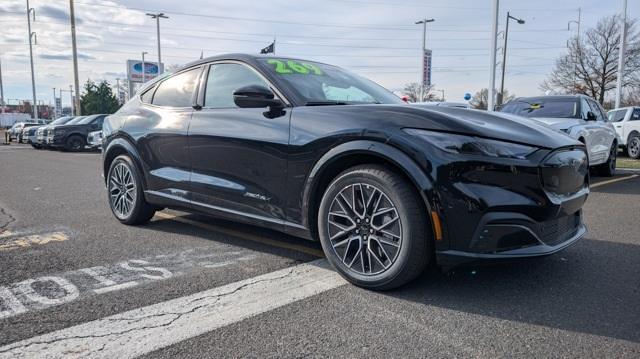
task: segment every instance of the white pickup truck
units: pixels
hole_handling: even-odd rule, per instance
[[[625,107],[608,111],[608,121],[613,124],[620,140],[619,146],[626,150],[626,151],[630,157],[636,159],[640,158],[640,107]]]

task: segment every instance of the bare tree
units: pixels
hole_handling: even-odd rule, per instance
[[[589,29],[579,41],[577,36],[571,39],[568,45],[568,53],[557,59],[554,70],[540,86],[542,90],[550,90],[556,92],[586,94],[603,104],[608,91],[615,89],[618,74],[617,69],[620,41],[620,29],[618,16],[603,17],[594,28]],[[627,49],[625,55],[625,71],[623,77],[623,87],[640,86],[640,35],[635,28],[635,20],[630,20],[627,26]]]
[[[412,82],[405,85],[403,90],[403,94],[407,96],[410,103],[411,102],[438,101],[438,97],[433,93],[431,92],[434,86],[429,86],[425,88],[425,92],[423,97],[424,98],[420,99],[420,84],[416,82]]]
[[[479,91],[475,93],[475,94],[469,102],[475,109],[479,109],[486,110],[488,106],[488,88],[484,88]],[[503,96],[503,105],[515,98],[515,95],[509,93],[505,88]]]

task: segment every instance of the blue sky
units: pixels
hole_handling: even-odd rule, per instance
[[[491,1],[406,0],[240,1],[204,0],[76,0],[80,79],[107,80],[114,83],[116,77],[125,78],[126,59],[139,59],[141,51],[147,51],[149,61],[157,58],[155,21],[143,15],[149,11],[163,11],[171,18],[162,21],[163,62],[167,65],[182,64],[198,58],[202,50],[206,56],[229,52],[256,53],[277,37],[277,54],[321,61],[341,66],[370,78],[391,90],[400,90],[407,82],[418,81],[420,74],[421,27],[413,22],[425,17],[437,19],[428,26],[427,45],[433,52],[433,84],[444,92],[448,101],[461,101],[465,92],[473,92],[488,86],[489,38],[491,23]],[[576,20],[578,7],[582,7],[582,30],[594,26],[600,17],[621,12],[622,0],[539,0],[535,1],[501,0],[500,27],[504,25],[506,10],[527,21],[524,25],[510,24],[506,86],[510,91],[523,96],[540,94],[539,85],[551,70],[556,58],[565,52],[566,40],[576,34],[576,27],[567,32],[567,21]],[[67,0],[31,0],[30,5],[36,9],[36,20],[32,26],[37,35],[38,45],[34,47],[37,97],[47,103],[53,100],[52,87],[68,89],[73,80]],[[29,99],[31,94],[25,0],[1,0],[0,5],[0,51],[6,99]],[[629,0],[628,17],[640,18],[640,0]],[[62,96],[64,106],[69,102],[67,94]]]

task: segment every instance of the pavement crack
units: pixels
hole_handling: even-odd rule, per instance
[[[4,208],[0,207],[0,220],[4,219],[2,218],[7,218],[5,222],[4,223],[0,222],[0,234],[2,234],[10,224],[16,221],[16,218],[7,211]]]

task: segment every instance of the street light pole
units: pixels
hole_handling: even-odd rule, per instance
[[[418,102],[424,101],[425,84],[426,72],[425,65],[424,60],[425,62],[426,42],[426,27],[427,23],[436,21],[433,19],[429,19],[423,18],[425,19],[415,22],[415,24],[423,24],[422,52],[421,56],[422,60],[422,76],[420,80],[420,98]]]
[[[567,29],[569,31],[571,27],[571,23],[577,24],[577,37],[576,50],[577,52],[574,57],[574,70],[573,85],[573,89],[572,93],[576,94],[577,80],[577,74],[578,62],[580,55],[581,44],[580,40],[581,30],[581,9],[579,6],[578,11],[578,20],[572,20],[568,22]]]
[[[57,108],[56,93],[56,89],[57,88],[53,87],[53,102],[54,106],[53,120],[55,120],[57,116]]]
[[[499,4],[499,0],[493,0],[492,11],[492,29],[491,33],[490,60],[490,81],[488,90],[488,94],[487,111],[494,111],[495,90],[496,54],[497,44],[498,22]]]
[[[74,76],[75,93],[76,93],[75,101],[76,115],[79,116],[81,115],[81,110],[79,94],[80,92],[79,82],[78,65],[77,49],[76,38],[75,17],[74,8],[74,0],[69,0],[70,8],[70,21],[71,25],[72,45]]]
[[[160,69],[161,59],[161,50],[160,31],[160,19],[163,18],[167,19],[169,18],[163,14],[165,13],[155,13],[157,14],[149,13],[145,14],[153,19],[156,19],[157,31],[158,62],[158,69]]]
[[[1,59],[0,60],[0,113],[4,114],[5,110],[5,104],[3,88],[2,76]]]
[[[76,116],[80,116],[80,114],[77,108],[76,109],[76,104],[74,100],[73,86],[71,85],[69,85],[70,98],[71,104],[71,114]]]
[[[33,12],[34,22],[35,20],[35,10],[29,6],[29,0],[26,0],[28,22],[29,42],[30,61],[31,73],[32,86],[33,102],[33,117],[34,119],[38,118],[37,104],[36,100],[36,96],[35,77],[34,70],[33,55],[32,40],[35,36],[37,45],[37,38],[35,32],[31,32],[31,15]]]
[[[142,53],[142,83],[144,84],[146,81],[146,69],[145,58],[145,54],[148,54],[148,52],[144,51]]]
[[[503,56],[502,65],[502,69],[501,86],[500,91],[498,95],[498,105],[502,105],[504,97],[504,83],[505,79],[506,59],[508,38],[509,24],[510,19],[516,20],[518,24],[524,24],[525,22],[524,20],[511,16],[509,12],[507,12],[506,25],[504,36]]]
[[[626,50],[626,35],[627,29],[626,25],[627,13],[627,0],[623,0],[623,7],[621,21],[621,28],[618,65],[617,78],[616,94],[615,103],[615,108],[619,108],[620,106],[622,94],[622,84],[624,72],[625,62],[624,58]]]

